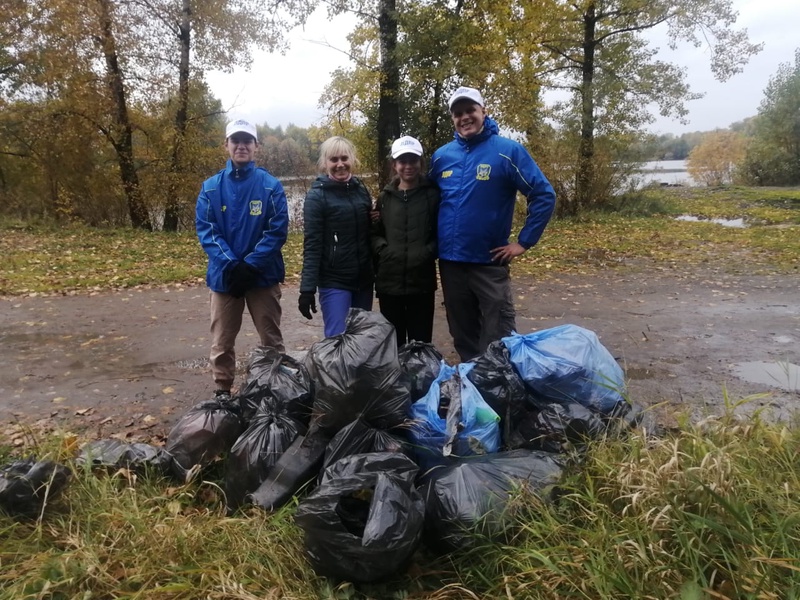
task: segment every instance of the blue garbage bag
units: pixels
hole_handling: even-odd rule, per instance
[[[623,371],[611,354],[601,343],[594,332],[572,324],[568,324],[523,335],[515,333],[502,339],[510,353],[512,363],[519,374],[538,399],[551,402],[563,403],[576,402],[587,408],[605,415],[611,413],[621,404],[627,402],[623,396],[625,388]]]
[[[475,364],[463,363],[453,367],[442,361],[440,372],[425,396],[411,405],[410,416],[413,420],[408,434],[415,451],[415,457],[421,468],[426,469],[449,462],[449,458],[497,452],[500,445],[500,418],[482,397],[477,387],[466,377]]]

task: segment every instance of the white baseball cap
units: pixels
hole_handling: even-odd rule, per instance
[[[454,103],[463,99],[467,99],[483,107],[485,106],[481,93],[476,88],[465,87],[461,86],[450,97],[448,104],[449,111],[451,110]]]
[[[239,118],[238,120],[232,121],[227,124],[226,131],[226,139],[237,133],[245,133],[251,135],[258,142],[256,126],[247,121]]]
[[[421,157],[423,153],[423,148],[420,142],[416,138],[409,136],[403,136],[394,141],[391,148],[391,157],[395,159],[404,154],[409,153],[414,154]]]

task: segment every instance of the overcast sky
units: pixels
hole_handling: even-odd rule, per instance
[[[319,121],[325,112],[316,105],[333,69],[348,65],[346,37],[355,22],[353,17],[343,16],[329,21],[324,9],[319,9],[311,18],[305,28],[295,30],[290,34],[291,48],[285,55],[256,53],[250,70],[238,69],[232,74],[210,73],[207,78],[213,93],[221,99],[231,118],[243,117],[261,124],[266,122],[271,126],[294,124],[306,127]],[[684,46],[674,53],[663,43],[657,43],[663,52],[663,57],[688,68],[689,81],[693,91],[704,93],[706,97],[689,103],[689,123],[685,125],[673,120],[658,118],[651,128],[653,132],[680,134],[686,132],[728,127],[732,123],[756,114],[766,85],[782,61],[794,64],[794,51],[800,44],[800,36],[797,32],[800,21],[800,0],[733,0],[734,8],[740,12],[736,27],[747,27],[752,43],[765,42],[761,53],[752,58],[742,73],[723,83],[717,82],[710,73],[708,49]]]

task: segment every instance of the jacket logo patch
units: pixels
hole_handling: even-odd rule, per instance
[[[227,207],[227,205],[222,205],[221,207],[221,211],[224,212],[226,211]]]
[[[477,170],[476,179],[483,181],[488,181],[490,177],[491,165],[487,164],[480,164],[477,166]]]
[[[449,178],[453,173],[453,171],[452,170],[442,171],[441,177],[442,179],[447,178]]]
[[[251,200],[250,203],[250,216],[258,216],[262,214],[262,200]]]

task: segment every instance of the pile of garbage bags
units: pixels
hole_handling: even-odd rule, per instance
[[[243,391],[228,404],[200,403],[180,419],[168,437],[166,451],[186,470],[226,454],[225,488],[230,511],[249,505],[275,511],[297,496],[296,522],[304,532],[306,554],[317,573],[352,581],[376,581],[402,569],[420,543],[442,553],[467,548],[483,535],[498,540],[509,526],[509,500],[517,493],[533,493],[547,500],[554,493],[566,464],[567,451],[579,451],[586,442],[633,423],[637,415],[625,399],[623,371],[594,333],[571,324],[526,335],[515,334],[491,344],[484,354],[467,363],[449,365],[432,345],[414,341],[398,349],[393,327],[380,313],[351,309],[344,333],[315,343],[301,362],[268,348],[259,350],[250,362]]]
[[[432,345],[414,341],[398,349],[393,327],[380,313],[351,308],[344,333],[316,342],[301,362],[272,348],[259,348],[251,357],[244,385],[233,399],[202,402],[185,413],[170,431],[164,448],[106,440],[85,445],[78,462],[92,468],[150,470],[185,481],[191,473],[224,457],[224,488],[229,512],[250,506],[275,511],[297,497],[296,523],[303,530],[307,557],[317,573],[357,582],[376,581],[403,569],[420,543],[437,553],[469,548],[479,537],[502,538],[510,522],[514,495],[531,492],[546,500],[554,495],[570,452],[579,451],[587,442],[631,426],[639,414],[626,402],[622,370],[594,333],[571,324],[525,335],[514,334],[491,344],[484,354],[469,362],[450,366]],[[0,508],[4,500],[4,471],[0,471]],[[33,481],[25,490],[38,489]]]

